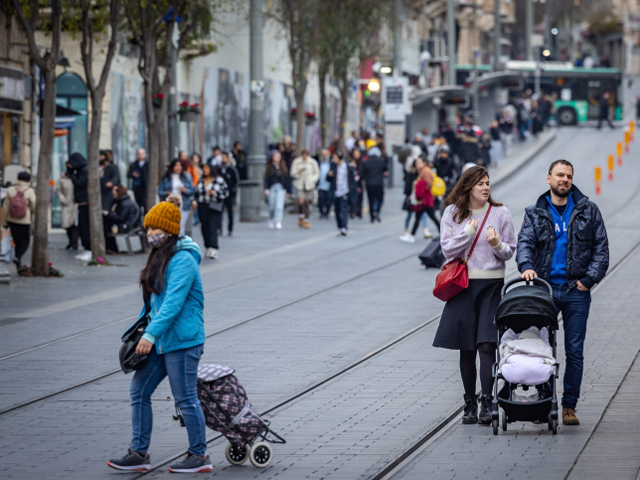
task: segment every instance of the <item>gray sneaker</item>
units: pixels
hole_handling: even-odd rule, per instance
[[[132,471],[146,471],[150,470],[150,457],[148,454],[143,457],[138,453],[129,449],[128,454],[120,458],[108,460],[107,464],[114,469]]]
[[[171,465],[168,470],[173,473],[203,473],[212,471],[212,465],[209,456],[202,457],[195,455],[189,453],[181,462]]]

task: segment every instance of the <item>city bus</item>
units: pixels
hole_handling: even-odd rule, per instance
[[[567,62],[540,62],[540,90],[542,94],[553,94],[556,98],[554,103],[556,116],[559,124],[566,125],[575,125],[590,120],[597,120],[599,115],[599,102],[603,92],[609,92],[614,120],[623,120],[623,74],[618,68],[588,68],[576,67]],[[522,61],[510,61],[505,65],[508,71],[521,73],[524,81],[524,89],[536,90],[536,62]],[[473,66],[467,65],[459,65],[457,72],[457,80],[461,85],[468,84],[469,77],[473,71]],[[479,75],[490,71],[490,66],[482,65],[478,67]]]

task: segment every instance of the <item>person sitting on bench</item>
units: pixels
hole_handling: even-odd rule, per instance
[[[114,199],[114,203],[110,211],[103,211],[103,215],[107,218],[107,222],[110,226],[105,232],[106,246],[108,254],[116,254],[118,251],[115,235],[128,233],[140,226],[140,217],[139,208],[132,200],[128,194],[127,188],[120,184],[113,186],[112,192]]]

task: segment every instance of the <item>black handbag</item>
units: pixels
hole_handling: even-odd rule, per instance
[[[222,212],[223,208],[223,203],[215,200],[211,200],[208,205],[209,209],[219,212]]]
[[[121,339],[123,343],[120,348],[119,357],[121,368],[125,374],[133,372],[142,368],[148,359],[148,354],[139,355],[135,352],[139,341],[142,337],[149,322],[149,316],[145,313],[136,323],[125,332]]]

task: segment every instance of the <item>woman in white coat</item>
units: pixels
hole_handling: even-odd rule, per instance
[[[65,249],[70,249],[77,250],[79,233],[76,219],[77,217],[77,206],[74,197],[74,188],[71,178],[64,172],[59,179],[56,186],[56,191],[61,207],[61,225],[67,232],[69,242]]]

